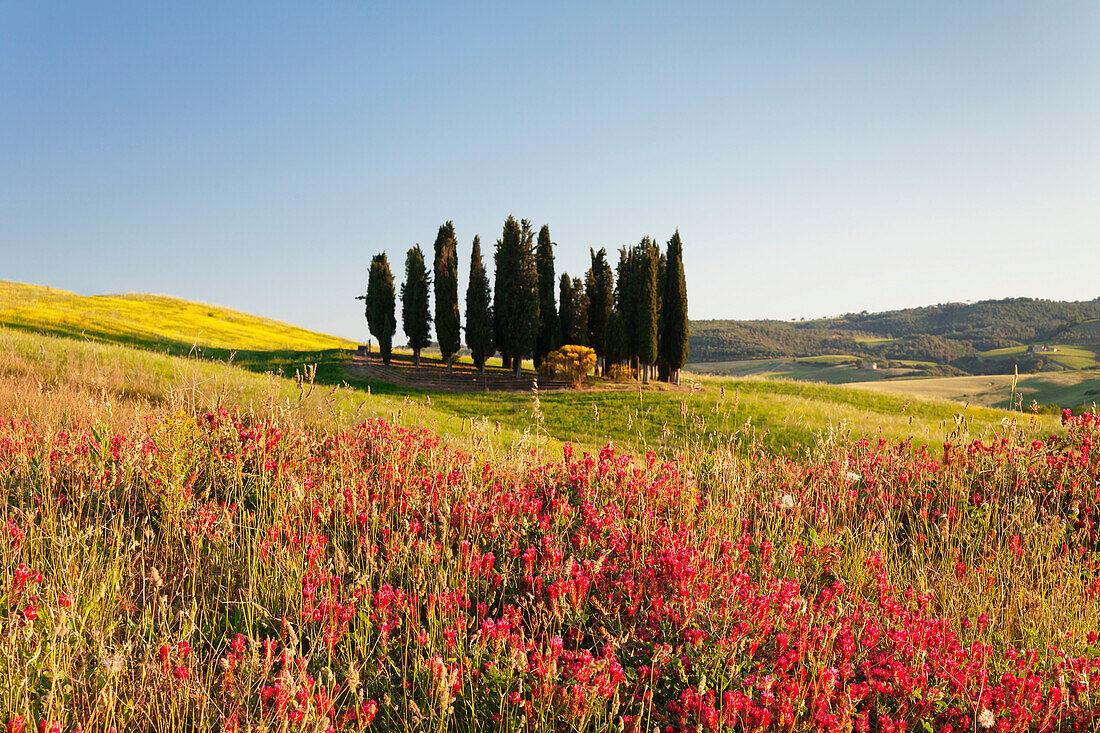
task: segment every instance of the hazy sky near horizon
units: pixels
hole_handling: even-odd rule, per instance
[[[651,234],[663,243],[678,226],[684,243],[691,318],[793,318],[1012,296],[1081,300],[1100,297],[1100,8],[1097,2],[742,3],[324,3],[25,3],[0,0],[0,277],[86,293],[151,292],[220,304],[363,340],[368,336],[359,301],[371,255],[386,250],[400,282],[405,251],[417,241],[429,252],[439,223],[453,219],[459,239],[463,296],[471,239],[478,233],[489,255],[508,214],[551,226],[559,271],[582,275],[590,247],[614,249]]]

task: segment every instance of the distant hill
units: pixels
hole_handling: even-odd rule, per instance
[[[847,314],[836,318],[791,322],[767,320],[754,321],[712,320],[691,322],[690,341],[691,362],[730,361],[761,358],[804,357],[837,354],[884,361],[928,361],[941,367],[940,373],[999,373],[1017,366],[1023,371],[1085,368],[1100,364],[1100,297],[1092,301],[1068,302],[1022,298],[1012,298],[967,304],[953,303],[877,313]],[[1047,346],[1046,350],[1030,349],[1034,346]]]

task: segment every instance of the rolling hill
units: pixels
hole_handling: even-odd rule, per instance
[[[914,399],[839,386],[744,378],[702,377],[688,389],[673,391],[621,385],[543,394],[449,394],[396,385],[354,375],[345,368],[351,342],[231,310],[158,296],[81,296],[51,289],[7,283],[0,287],[0,412],[26,410],[27,401],[78,420],[86,403],[106,401],[137,411],[179,398],[182,390],[194,409],[228,403],[293,407],[301,403],[301,392],[291,376],[315,364],[317,389],[307,419],[342,424],[375,414],[409,425],[424,425],[457,438],[476,436],[507,444],[529,440],[570,441],[590,450],[611,442],[638,450],[649,448],[668,453],[726,444],[753,436],[776,449],[802,450],[828,429],[934,444],[951,432],[975,435],[998,429],[1013,416],[1008,412],[932,399]],[[1057,431],[1057,420],[1041,416],[1025,418],[1026,429],[1036,435]]]
[[[354,348],[354,343],[341,338],[318,333],[277,321],[226,308],[157,295],[135,294],[85,296],[47,287],[0,281],[0,326],[39,333],[121,344],[173,354],[185,354],[196,348],[217,352],[244,351],[308,351]]]
[[[1016,367],[1022,372],[1100,367],[1100,300],[1073,302],[1015,298],[968,304],[954,303],[878,313],[847,314],[836,318],[792,322],[715,320],[691,322],[690,338],[692,363],[725,362],[751,359],[843,355],[886,362],[923,361],[936,365],[922,370],[932,375],[1011,373]],[[1052,346],[1052,351],[1034,352],[1030,346]]]

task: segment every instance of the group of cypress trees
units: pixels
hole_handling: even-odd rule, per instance
[[[615,274],[603,249],[590,251],[591,264],[583,281],[562,273],[555,294],[554,247],[548,226],[543,226],[536,237],[529,221],[509,216],[495,245],[493,299],[478,237],[474,236],[466,298],[466,343],[479,370],[494,352],[500,352],[504,367],[520,373],[522,359],[532,357],[537,369],[549,353],[565,344],[585,345],[594,349],[605,375],[612,365],[627,363],[647,383],[652,377],[675,382],[688,354],[687,298],[680,237],[676,231],[663,254],[649,236],[633,247],[621,249]],[[406,252],[405,281],[401,286],[402,324],[418,366],[421,350],[431,342],[430,329],[434,319],[437,341],[449,370],[460,347],[461,326],[458,304],[458,254],[453,222],[440,225],[435,242],[433,268],[428,270],[419,244]],[[372,258],[365,301],[369,331],[378,339],[383,362],[389,364],[396,323],[394,280],[384,252]],[[434,318],[429,306],[429,289],[435,294]]]

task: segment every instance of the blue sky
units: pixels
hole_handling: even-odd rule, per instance
[[[155,292],[235,307],[355,338],[367,338],[360,302],[371,255],[384,249],[398,268],[411,244],[430,247],[439,224],[451,218],[459,236],[463,273],[475,233],[491,248],[508,213],[550,225],[560,270],[582,274],[591,246],[615,249],[650,234],[664,242],[678,226],[684,241],[691,318],[791,318],[1005,296],[1093,299],[1100,288],[1100,3],[632,3],[371,4],[183,3],[19,3],[0,2],[0,277],[86,293]]]

